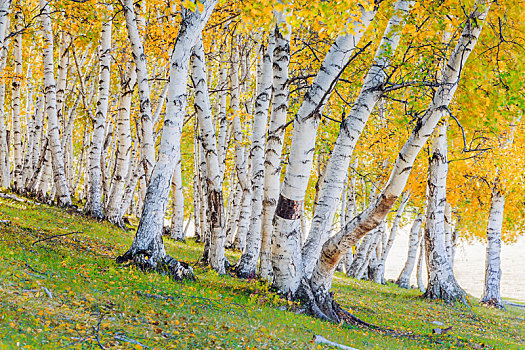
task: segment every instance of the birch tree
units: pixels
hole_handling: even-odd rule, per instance
[[[137,232],[131,247],[124,255],[117,258],[117,262],[121,263],[131,260],[136,264],[146,269],[167,270],[176,278],[192,277],[191,267],[175,260],[166,253],[162,239],[162,232],[164,215],[169,195],[171,178],[175,169],[175,165],[172,160],[180,150],[180,135],[187,101],[186,90],[190,60],[191,50],[195,45],[202,30],[210,16],[217,1],[205,1],[202,12],[197,8],[194,12],[183,7],[181,12],[182,20],[170,60],[169,84],[164,125],[159,150],[158,160],[153,169],[144,202],[144,207]]]
[[[84,209],[85,213],[99,220],[104,217],[104,212],[102,202],[102,178],[101,162],[108,109],[109,92],[110,84],[111,52],[112,23],[113,11],[112,5],[107,5],[108,16],[102,27],[99,51],[100,62],[99,83],[97,109],[93,122],[93,134],[90,148],[89,159],[89,185],[87,200]]]
[[[355,322],[355,318],[342,309],[333,301],[333,297],[329,292],[335,268],[342,257],[358,240],[380,224],[403,190],[417,155],[432,133],[438,123],[447,112],[447,107],[450,103],[458,86],[462,70],[480,35],[483,23],[488,13],[491,3],[484,0],[477,0],[472,11],[468,16],[455,48],[442,71],[442,80],[433,95],[431,103],[418,122],[397,157],[389,179],[380,195],[362,212],[323,245],[321,255],[310,279],[302,284],[300,293],[301,297],[308,300],[310,312],[319,317],[337,322],[342,321]]]

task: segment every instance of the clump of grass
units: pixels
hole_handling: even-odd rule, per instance
[[[519,349],[525,342],[525,313],[512,307],[506,312],[487,309],[474,305],[472,309],[458,308],[421,299],[417,290],[402,290],[394,285],[380,286],[370,282],[356,281],[337,274],[333,286],[338,302],[365,321],[395,330],[397,335],[385,334],[368,329],[326,323],[292,311],[297,309],[271,292],[266,284],[254,280],[246,281],[228,275],[220,276],[209,269],[195,266],[197,281],[175,282],[157,273],[145,273],[133,267],[116,265],[115,258],[130,246],[134,232],[125,232],[107,223],[99,223],[54,207],[17,202],[0,199],[0,219],[10,219],[10,224],[0,224],[0,344],[0,348],[14,348],[18,347],[44,349],[67,348],[175,348],[179,349],[212,348],[264,348],[281,349],[322,347],[311,340],[316,333],[335,342],[362,349],[418,349],[481,348]],[[165,239],[168,253],[184,262],[195,263],[200,257],[203,247],[189,239],[186,244]],[[445,335],[432,335],[433,320],[454,327]],[[238,259],[238,253],[229,253],[230,262]],[[47,239],[52,236],[71,232],[78,233]],[[411,336],[398,335],[404,332]]]

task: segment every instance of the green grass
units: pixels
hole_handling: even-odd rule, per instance
[[[11,220],[11,224],[0,224],[0,349],[23,348],[100,348],[97,339],[104,348],[163,348],[191,349],[200,348],[268,348],[279,349],[302,348],[324,348],[311,340],[316,333],[332,341],[361,349],[435,349],[468,348],[525,349],[525,312],[514,307],[505,312],[478,307],[474,298],[472,309],[456,308],[442,303],[420,299],[418,291],[401,289],[394,285],[380,286],[370,282],[358,281],[337,275],[333,287],[337,301],[367,322],[394,329],[400,333],[410,332],[412,337],[385,335],[372,330],[331,324],[286,310],[287,304],[268,291],[268,287],[258,282],[240,280],[231,276],[220,276],[206,268],[195,267],[197,281],[179,283],[157,273],[143,273],[135,268],[120,266],[115,263],[115,257],[125,251],[132,242],[133,232],[124,232],[107,223],[99,223],[57,208],[0,199],[0,220]],[[182,261],[194,263],[200,257],[202,246],[191,241],[184,244],[165,239],[168,252]],[[454,328],[445,335],[432,335],[433,321],[439,321]],[[38,239],[75,231],[79,233],[34,243]],[[238,254],[229,254],[230,261],[236,261]],[[156,300],[150,295],[164,296]]]

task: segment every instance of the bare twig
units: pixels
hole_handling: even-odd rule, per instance
[[[76,232],[71,232],[63,234],[55,235],[43,238],[36,241],[32,243],[32,247],[33,246],[37,243],[49,240],[54,238],[66,236],[78,233],[84,233],[80,231],[74,231]]]

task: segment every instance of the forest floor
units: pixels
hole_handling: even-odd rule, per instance
[[[45,349],[67,348],[130,349],[262,348],[283,349],[302,348],[330,348],[313,342],[314,336],[319,335],[331,341],[360,349],[445,349],[456,348],[479,349],[525,349],[525,309],[510,307],[505,312],[478,306],[475,298],[471,297],[472,308],[446,305],[441,302],[422,300],[418,290],[404,290],[392,284],[382,285],[350,279],[338,273],[333,284],[336,300],[366,322],[396,330],[396,334],[386,334],[370,329],[331,324],[297,313],[297,305],[282,300],[260,282],[241,280],[229,275],[220,276],[207,268],[195,266],[197,281],[175,282],[157,273],[144,273],[135,268],[117,265],[114,257],[126,251],[133,239],[133,231],[124,232],[107,223],[100,223],[70,212],[49,206],[0,198],[0,220],[10,220],[0,223],[0,349],[28,348]],[[166,248],[172,256],[193,264],[198,262],[203,246],[190,240],[183,244],[165,238]],[[432,330],[452,328],[443,334],[434,334]],[[228,252],[230,260],[235,261],[240,254]]]

